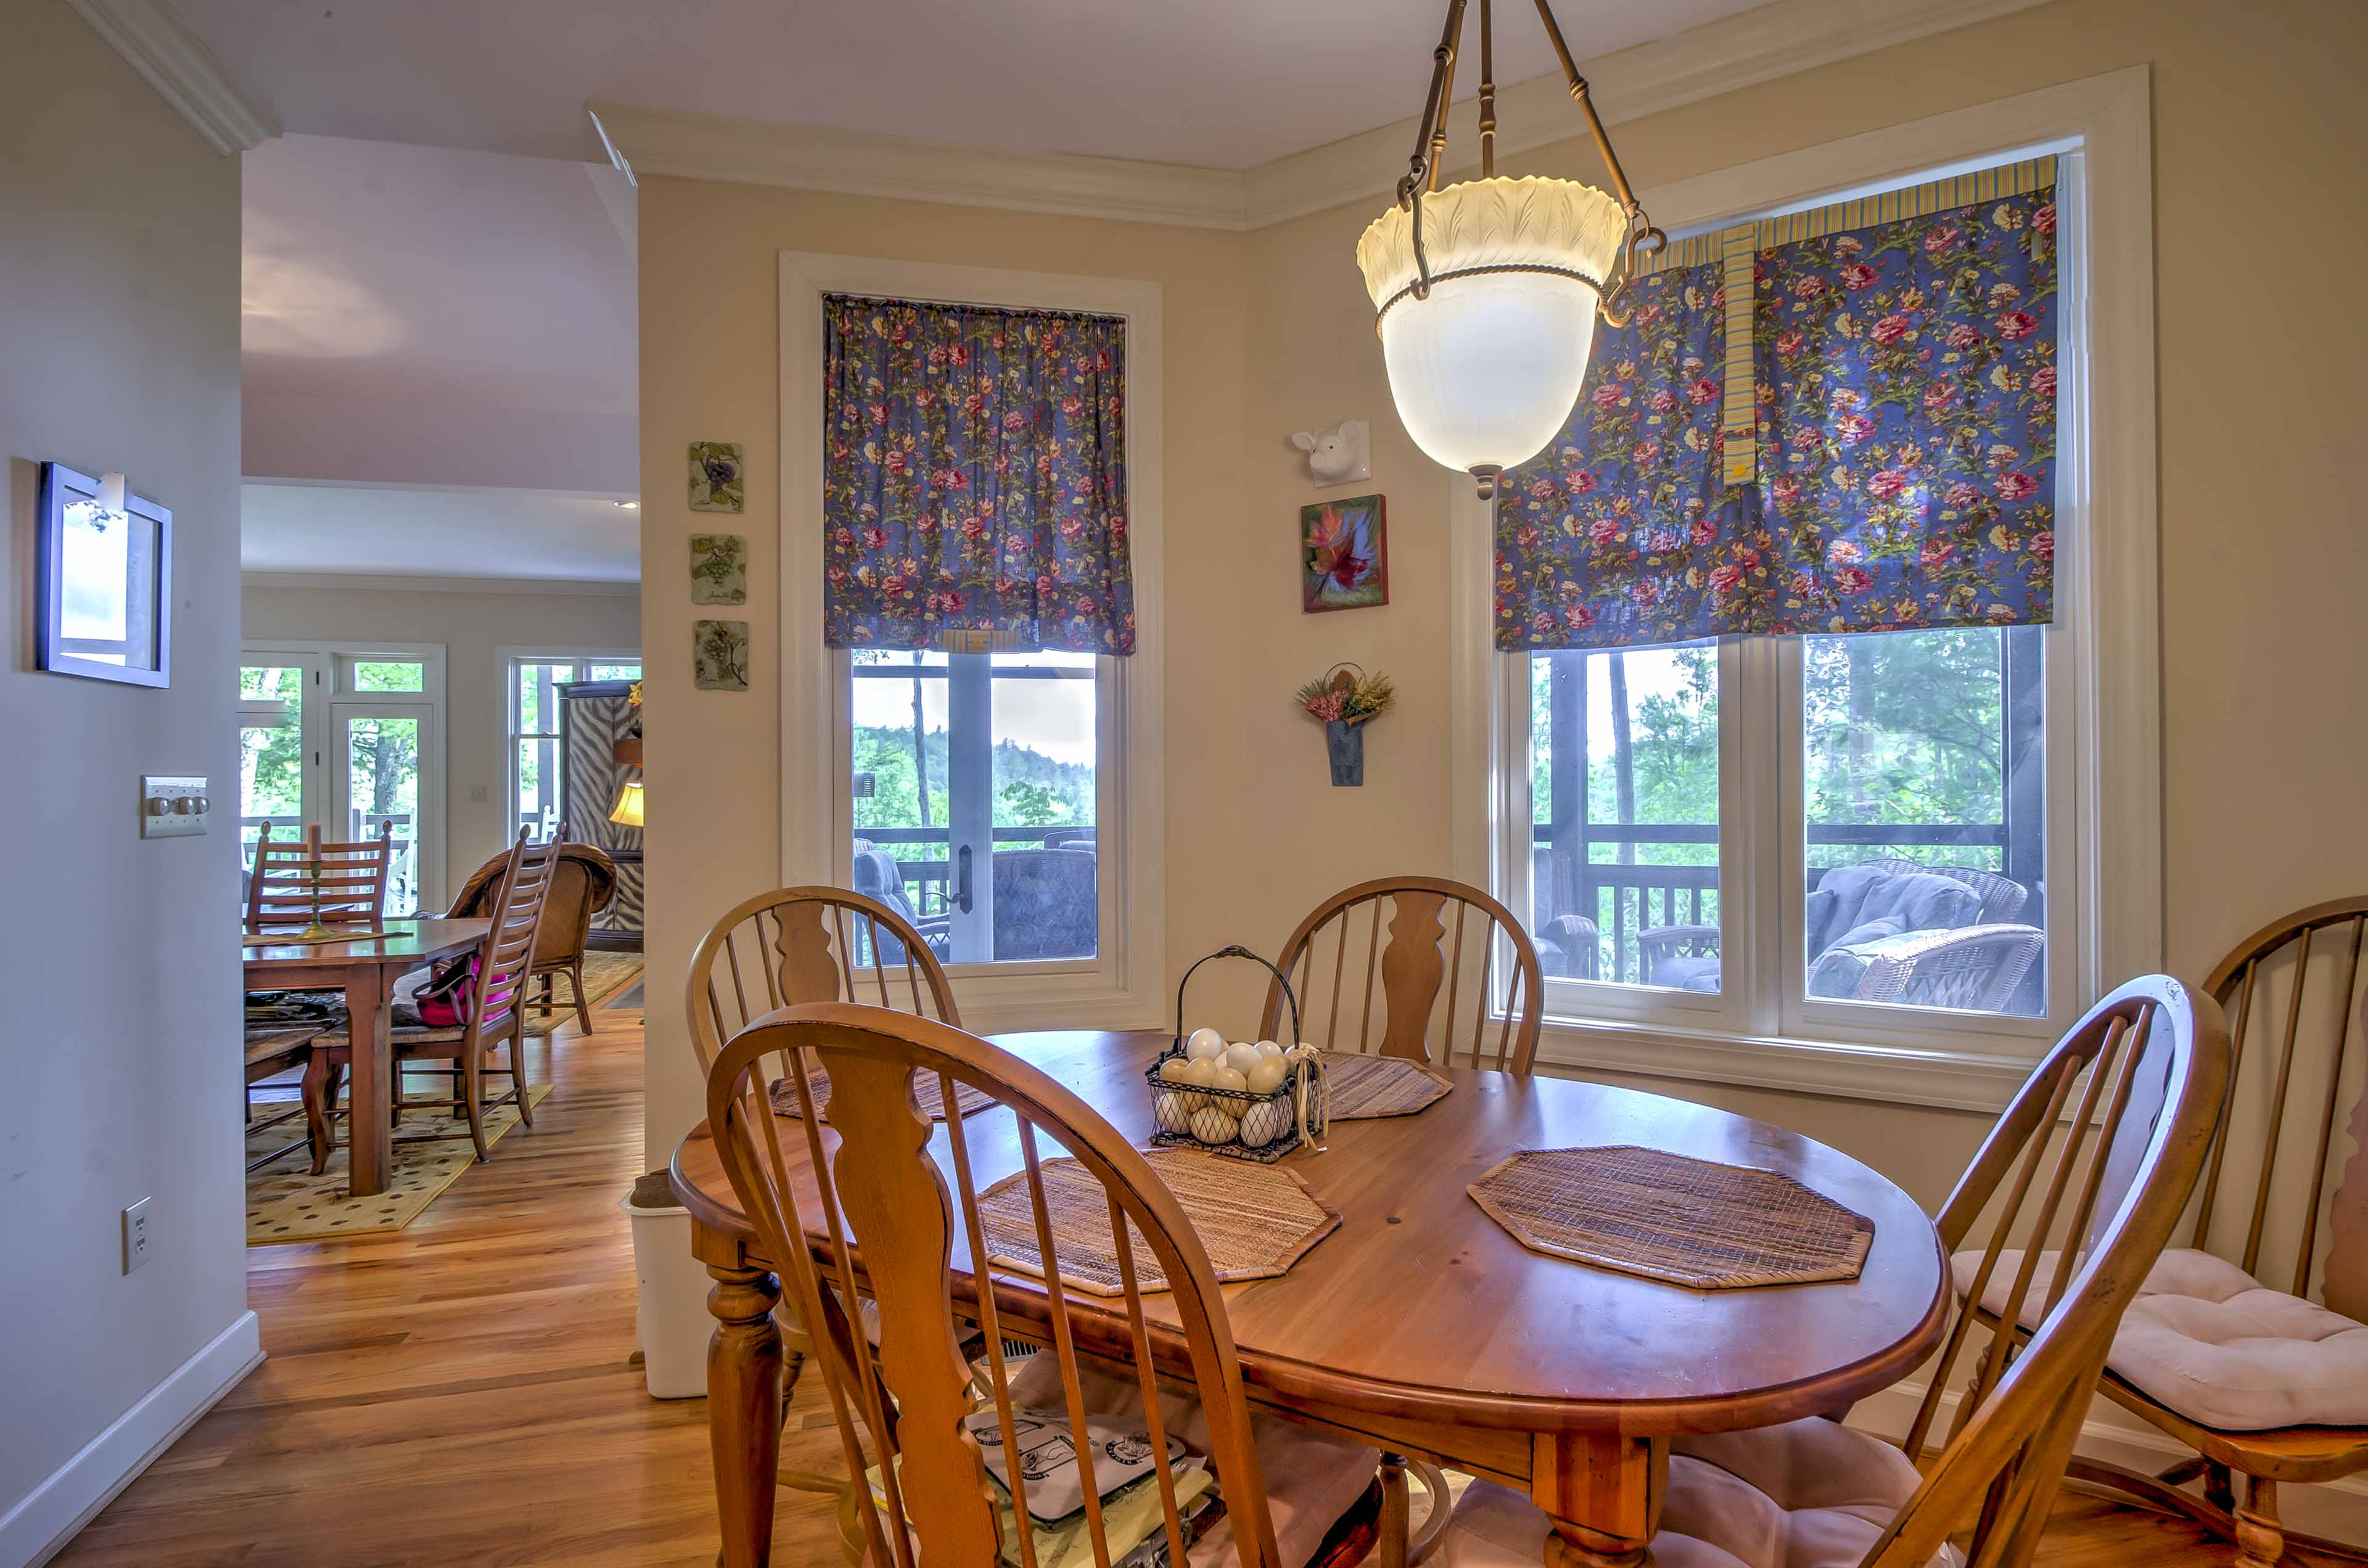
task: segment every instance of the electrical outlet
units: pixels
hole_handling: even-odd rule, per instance
[[[153,1197],[145,1197],[121,1210],[123,1263],[123,1272],[127,1275],[148,1261],[150,1251],[150,1211]]]

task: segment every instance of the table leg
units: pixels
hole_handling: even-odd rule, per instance
[[[764,1568],[769,1560],[781,1414],[782,1344],[772,1314],[780,1290],[768,1271],[711,1264],[710,1313],[717,1320],[707,1359],[708,1416],[722,1539],[721,1568]]]
[[[1531,1498],[1554,1521],[1554,1532],[1546,1541],[1546,1568],[1638,1568],[1651,1561],[1650,1546],[1667,1486],[1668,1453],[1667,1438],[1639,1438],[1607,1433],[1538,1437],[1534,1442]]]
[[[392,995],[391,976],[381,965],[360,965],[348,973],[345,989],[352,1061],[349,1075],[349,1151],[351,1195],[364,1198],[382,1192],[388,1185],[391,1157],[389,1123],[393,1088],[389,1043]]]

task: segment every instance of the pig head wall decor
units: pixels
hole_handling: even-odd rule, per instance
[[[1330,431],[1318,433],[1298,432],[1292,437],[1292,445],[1307,456],[1312,481],[1318,488],[1367,480],[1371,477],[1370,428],[1368,420],[1347,420]]]

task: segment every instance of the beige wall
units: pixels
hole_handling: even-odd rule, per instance
[[[509,647],[630,649],[640,647],[640,604],[631,593],[605,592],[570,585],[535,585],[518,590],[437,589],[269,585],[249,582],[241,595],[243,640],[438,643],[446,649],[446,829],[442,899],[450,900],[475,868],[507,846],[507,696],[497,650]]]
[[[1325,892],[1383,869],[1443,870],[1450,865],[1445,484],[1397,426],[1350,252],[1395,169],[1377,166],[1373,199],[1243,237],[654,179],[643,181],[643,495],[676,494],[685,440],[710,436],[748,443],[755,583],[776,569],[774,252],[794,248],[1157,278],[1168,290],[1169,953],[1171,963],[1235,938],[1269,949]],[[2236,7],[2195,0],[2070,0],[1622,125],[1619,145],[1642,187],[2133,64],[2154,65],[2169,959],[2185,972],[2274,913],[2368,881],[2356,782],[2368,713],[2354,631],[2368,571],[2348,432],[2368,334],[2342,262],[2367,240],[2358,160],[2368,120],[2352,78],[2368,52],[2368,8],[2348,0]],[[776,614],[755,607],[757,689],[740,698],[660,687],[653,735],[653,955],[675,973],[703,920],[765,881],[777,858]],[[1295,601],[1293,528],[1309,489],[1288,432],[1360,415],[1373,420],[1374,486],[1391,499],[1392,606],[1349,615],[1304,617]],[[1979,1137],[1981,1117],[1682,1085],[1676,1091],[1789,1123],[1872,1161],[1935,1202]],[[1316,735],[1287,703],[1292,686],[1343,657],[1396,676],[1403,710],[1371,728],[1365,789],[1324,788]],[[678,559],[691,515],[654,503],[644,520],[652,642],[675,645],[689,615]],[[650,1131],[655,1162],[693,1115],[687,1052],[654,1018]],[[1594,175],[1591,155],[1570,142],[1516,161],[1514,168]]]
[[[0,567],[0,727],[8,736],[0,778],[0,1051],[9,1077],[0,1113],[0,1562],[28,1562],[255,1355],[256,1329],[245,1301],[234,832],[144,842],[137,835],[138,780],[144,772],[233,778],[239,496],[239,164],[216,153],[61,0],[0,1],[0,425],[10,532]],[[171,687],[154,691],[35,672],[29,611],[38,460],[120,472],[175,515]],[[120,1267],[120,1210],[152,1195],[152,1261],[128,1277]]]

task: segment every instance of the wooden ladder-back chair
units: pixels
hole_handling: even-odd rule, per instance
[[[1449,1066],[1459,1064],[1460,1025],[1468,1018],[1471,1035],[1461,1057],[1464,1066],[1529,1074],[1543,1022],[1543,971],[1529,933],[1502,903],[1480,889],[1446,879],[1407,876],[1378,879],[1352,886],[1328,898],[1300,924],[1281,950],[1277,965],[1298,996],[1303,1040],[1331,1050],[1368,1051]],[[1289,1027],[1281,984],[1270,981],[1261,1024],[1262,1039]],[[1491,1020],[1500,962],[1510,970],[1501,1018]],[[1378,981],[1383,1000],[1379,1037],[1375,1038],[1374,990]],[[1363,979],[1344,987],[1344,979],[1361,968]],[[1342,1043],[1353,1017],[1354,1045]]]
[[[506,1103],[516,1103],[521,1125],[532,1128],[532,1108],[524,1065],[524,1008],[537,931],[552,877],[557,846],[531,844],[522,829],[502,876],[489,930],[477,949],[475,983],[467,988],[464,1023],[436,1028],[397,1017],[388,1039],[393,1063],[393,1115],[398,1123],[404,1105],[401,1087],[404,1073],[422,1062],[451,1062],[446,1072],[454,1079],[454,1109],[466,1117],[466,1133],[414,1134],[405,1142],[469,1137],[481,1162],[488,1158],[483,1114]],[[316,1176],[324,1170],[330,1151],[338,1079],[352,1063],[351,1036],[340,1029],[316,1037],[303,1083]],[[488,1105],[483,1099],[483,1076],[488,1071],[509,1076],[512,1087]],[[507,1068],[490,1067],[486,1061],[495,1045],[507,1044]]]
[[[687,976],[686,1005],[691,1042],[702,1074],[712,1068],[725,1041],[768,1012],[786,1006],[842,1000],[905,1009],[960,1028],[958,1010],[942,967],[908,919],[878,899],[847,889],[810,884],[754,895],[714,921],[695,949]],[[812,1333],[793,1301],[785,1295],[774,1316],[784,1345],[785,1403],[814,1346]],[[777,1473],[781,1485],[836,1495],[847,1485],[845,1478],[785,1467]]]
[[[2314,904],[2273,922],[2241,941],[2211,971],[2203,986],[2228,1014],[2234,1061],[2226,1107],[2182,1249],[2166,1254],[2147,1287],[2150,1300],[2120,1334],[2100,1386],[2112,1400],[2194,1449],[2194,1455],[2153,1477],[2083,1460],[2073,1474],[2189,1517],[2237,1545],[2236,1562],[2253,1568],[2290,1560],[2289,1544],[2323,1555],[2368,1561],[2368,1548],[2285,1532],[2278,1511],[2277,1484],[2326,1483],[2368,1471],[2368,1097],[2362,1092],[2368,1001],[2362,983],[2368,895]],[[2353,1153],[2330,1187],[2328,1177],[2340,1104]],[[2233,1477],[2248,1479],[2240,1503]],[[2201,1479],[2202,1497],[2182,1488]]]
[[[558,857],[537,940],[531,978],[540,982],[538,1008],[546,1018],[553,1010],[555,981],[563,973],[571,979],[572,1001],[582,1033],[597,1032],[585,988],[583,969],[592,916],[612,903],[620,881],[615,862],[598,846],[569,838],[569,824],[563,820],[552,835]],[[486,917],[490,913],[507,856],[497,855],[473,871],[447,912],[449,917]]]
[[[2120,1320],[2171,1233],[2201,1173],[2230,1066],[2218,1008],[2164,976],[2125,983],[2089,1011],[2038,1065],[1987,1139],[1936,1221],[1963,1299],[1905,1438],[1896,1446],[1820,1415],[1757,1430],[1674,1439],[1658,1538],[1667,1561],[1767,1562],[1770,1541],[1818,1541],[1824,1563],[1857,1559],[1861,1568],[1936,1568],[1951,1538],[1970,1528],[1970,1568],[2020,1568],[2032,1561],[2087,1412],[2087,1397]],[[1483,1483],[1470,1488],[1443,1544],[1445,1568],[1509,1562],[1508,1553],[1544,1550],[1546,1518],[1517,1494]],[[1998,1322],[2028,1317],[2037,1327],[2014,1344],[1987,1338],[1941,1448],[1921,1474],[1916,1461],[1938,1433],[1952,1372],[1971,1346],[1976,1301],[1991,1303]]]
[[[1143,1437],[1152,1489],[1131,1494],[1151,1538],[1164,1535],[1171,1562],[1298,1568],[1348,1513],[1376,1508],[1372,1449],[1251,1417],[1220,1287],[1195,1230],[1143,1154],[1090,1107],[1045,1073],[986,1041],[924,1017],[832,1002],[799,1006],[732,1040],[708,1076],[709,1121],[724,1170],[802,1314],[811,1323],[851,1486],[843,1510],[872,1568],[1015,1562],[1034,1568],[1042,1549],[1027,1525],[1030,1492],[1057,1478],[1015,1464],[1008,1494],[989,1475],[984,1449],[1022,1453],[1021,1433],[1040,1422],[1065,1443],[1057,1464],[1075,1467],[1091,1560],[1104,1565],[1125,1557],[1093,1479],[1095,1418]],[[1122,1301],[1073,1300],[1056,1285],[1042,1301],[1012,1285],[982,1290],[973,1260],[989,1255],[980,1195],[1007,1174],[1022,1178],[1046,1277],[1062,1274],[1046,1165],[1062,1152],[1103,1198]],[[952,1105],[961,1088],[988,1095],[1001,1108],[943,1123],[943,1155],[933,1155],[938,1131],[915,1100],[916,1074]],[[1226,1508],[1223,1521],[1193,1550],[1189,1525],[1202,1481],[1178,1440],[1205,1454]],[[779,1080],[806,1085],[817,1063],[832,1084],[826,1125],[803,1087],[800,1118],[776,1115],[768,1086]],[[861,1293],[878,1303],[877,1353],[867,1355],[843,1305]],[[979,1368],[961,1346],[957,1307],[980,1323]],[[1033,1357],[1010,1354],[1013,1337],[1050,1345]],[[1291,1460],[1261,1462],[1267,1442],[1284,1446]],[[1162,1392],[1154,1370],[1191,1392]]]
[[[324,843],[318,824],[311,826],[302,839],[273,840],[269,823],[256,843],[249,880],[245,923],[248,933],[309,926],[316,916],[324,926],[374,930],[382,926],[392,863],[392,822],[387,822],[376,839],[352,843]]]

